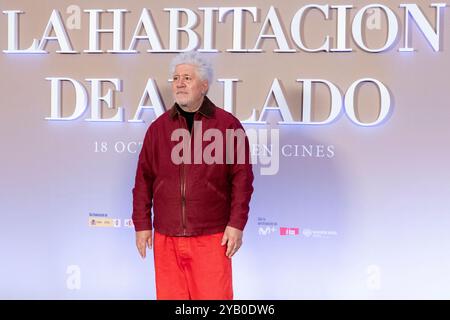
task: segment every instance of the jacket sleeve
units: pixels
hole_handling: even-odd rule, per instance
[[[249,209],[249,205],[253,191],[253,182],[254,178],[251,161],[249,141],[246,134],[244,144],[239,138],[235,139],[233,161],[230,165],[231,195],[231,208],[230,217],[227,225],[239,229],[243,231],[248,219]],[[245,131],[238,119],[235,119],[232,129]]]
[[[139,155],[135,179],[135,184],[132,191],[133,197],[133,209],[132,218],[135,229],[135,231],[152,230],[152,220],[151,216],[152,198],[152,193],[154,178],[154,172],[152,168],[152,147],[151,128],[150,126],[146,133],[141,151]]]

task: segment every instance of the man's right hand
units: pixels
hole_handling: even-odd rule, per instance
[[[139,252],[142,258],[146,258],[146,247],[148,246],[149,249],[152,249],[152,230],[146,230],[142,231],[137,231],[136,234],[136,245]]]

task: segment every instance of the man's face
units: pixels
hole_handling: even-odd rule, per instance
[[[181,64],[175,67],[175,73],[173,74],[172,91],[175,100],[180,106],[185,107],[189,109],[195,109],[199,107],[203,100],[204,92],[205,94],[208,88],[208,84],[207,80],[201,80],[198,74],[194,65],[186,64]]]

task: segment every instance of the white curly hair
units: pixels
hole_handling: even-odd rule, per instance
[[[207,80],[210,87],[212,85],[213,77],[213,69],[211,63],[205,57],[205,56],[198,52],[194,51],[187,52],[183,52],[174,57],[170,65],[170,77],[174,74],[176,66],[182,64],[187,64],[195,66],[199,76],[203,80]]]

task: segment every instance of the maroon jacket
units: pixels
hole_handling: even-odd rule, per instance
[[[155,229],[159,233],[171,236],[190,236],[211,234],[224,231],[227,225],[243,230],[248,219],[249,204],[253,190],[253,174],[250,160],[248,139],[245,135],[245,144],[237,144],[238,138],[234,137],[234,146],[231,153],[234,158],[232,163],[226,161],[226,145],[227,129],[243,129],[239,120],[229,113],[215,106],[206,96],[202,105],[194,117],[194,126],[190,137],[191,163],[173,163],[171,155],[178,144],[176,155],[180,153],[180,137],[171,142],[171,136],[175,129],[188,128],[185,118],[179,114],[176,105],[156,119],[147,130],[139,157],[133,192],[133,211],[132,218],[136,231]],[[222,134],[223,154],[221,158],[219,153],[213,153],[223,160],[219,163],[208,164],[202,156],[201,163],[194,162],[194,148],[201,145],[203,153],[211,154],[212,147],[207,147],[215,138],[200,137],[200,140],[196,139],[196,134],[202,133],[211,128],[219,129]],[[244,152],[245,162],[239,160],[238,152]],[[152,227],[151,209],[153,204],[153,225]],[[245,146],[245,149],[238,150],[238,145]],[[198,125],[201,120],[201,132]]]

